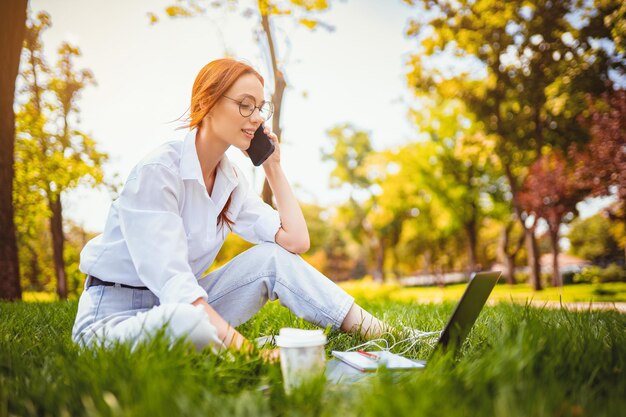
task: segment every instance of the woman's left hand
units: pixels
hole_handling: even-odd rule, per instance
[[[280,146],[277,135],[273,132],[266,125],[264,131],[269,137],[274,145],[275,149],[273,153],[268,157],[266,161],[263,162],[263,167],[268,167],[274,165],[280,165]]]

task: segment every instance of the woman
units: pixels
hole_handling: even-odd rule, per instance
[[[272,115],[272,104],[263,99],[263,77],[247,64],[231,59],[219,59],[208,64],[200,71],[193,85],[188,133],[185,140],[166,143],[149,154],[134,167],[119,197],[111,206],[104,232],[89,242],[82,251],[80,268],[87,276],[73,331],[73,340],[87,345],[100,341],[139,341],[163,327],[170,338],[188,337],[199,349],[208,346],[250,351],[252,345],[234,328],[254,315],[269,300],[278,299],[296,315],[323,327],[329,325],[347,332],[359,332],[366,337],[375,337],[383,332],[383,324],[356,304],[354,299],[298,256],[309,249],[309,235],[303,214],[281,167],[278,137],[265,128],[276,149],[262,165],[276,200],[278,211],[263,202],[246,181],[239,168],[231,164],[225,154],[230,145],[246,152],[256,129]],[[256,245],[205,277],[200,276],[212,263],[230,230]],[[265,351],[265,357],[276,358],[276,351]]]

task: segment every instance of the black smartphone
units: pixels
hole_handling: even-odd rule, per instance
[[[254,166],[259,166],[275,151],[275,147],[268,135],[264,134],[264,126],[262,123],[255,132],[253,139],[251,140],[250,147],[246,150]]]

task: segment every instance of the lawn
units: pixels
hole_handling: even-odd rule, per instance
[[[207,416],[406,416],[453,416],[486,415],[511,416],[625,416],[626,315],[611,311],[572,312],[558,309],[546,310],[506,302],[485,308],[459,356],[436,354],[425,371],[417,373],[378,373],[369,384],[358,386],[338,386],[319,383],[304,387],[290,396],[284,395],[279,365],[263,363],[255,354],[250,359],[239,355],[214,355],[207,351],[197,353],[181,342],[170,348],[164,340],[157,338],[131,352],[127,345],[119,345],[109,350],[80,350],[69,340],[77,302],[0,303],[0,416]],[[454,305],[450,302],[421,304],[386,296],[376,299],[357,296],[365,307],[396,325],[402,323],[426,330],[441,330]],[[282,326],[313,328],[276,303],[270,303],[249,322],[239,328],[250,338],[277,332]],[[334,349],[343,350],[362,342],[359,338],[330,331],[327,353]],[[429,344],[419,344],[408,350],[408,357],[427,358],[432,350]],[[395,351],[404,350],[410,346],[399,345]]]
[[[593,302],[609,303],[614,302],[626,302],[626,282],[617,282],[613,283],[567,285],[560,288],[554,287],[548,287],[540,291],[535,291],[527,284],[508,285],[503,283],[496,286],[490,296],[490,300],[520,303],[524,304],[528,301],[546,302],[561,302],[565,303],[578,302],[588,303]],[[384,298],[394,301],[430,303],[438,303],[448,301],[455,301],[460,298],[467,284],[450,285],[443,287],[417,287],[405,288],[395,284],[378,284],[366,279],[345,282],[340,285],[352,294],[359,297],[372,300]]]

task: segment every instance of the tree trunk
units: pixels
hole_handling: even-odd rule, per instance
[[[503,263],[505,267],[504,274],[506,278],[507,284],[511,285],[515,284],[514,272],[515,262],[515,258],[523,243],[523,239],[519,242],[517,247],[512,254],[508,252],[511,229],[512,229],[512,223],[509,223],[503,227],[499,241],[497,251],[498,260]]]
[[[24,37],[27,5],[27,0],[12,0],[0,2],[0,136],[0,299],[11,300],[19,300],[22,296],[20,282],[19,265],[13,207],[14,153],[15,139],[15,116],[13,108],[16,78],[19,70],[20,54]]]
[[[49,196],[49,202],[52,215],[50,222],[50,227],[52,238],[53,254],[55,274],[57,281],[57,293],[60,299],[67,299],[67,279],[64,267],[64,260],[63,256],[64,246],[64,235],[62,225],[63,220],[62,213],[62,206],[60,194],[58,194]]]
[[[283,73],[278,67],[276,54],[268,14],[261,13],[261,21],[263,29],[266,35],[269,47],[273,73],[274,77],[274,92],[272,97],[272,101],[274,105],[274,109],[272,129],[279,139],[283,136],[281,134],[280,122],[282,102],[285,88],[286,88],[286,81]],[[262,200],[268,204],[273,206],[272,199],[272,191],[266,178],[265,177],[262,193]]]
[[[510,165],[504,164],[505,171],[513,196],[513,208],[516,216],[524,230],[525,240],[528,254],[529,282],[536,291],[541,290],[541,283],[540,266],[538,256],[538,249],[534,233],[536,225],[536,218],[531,227],[527,227],[525,223],[522,209],[517,198],[518,188],[514,177]]]
[[[376,249],[376,265],[373,276],[375,282],[379,282],[380,283],[384,282],[384,271],[385,253],[385,249],[384,240],[380,239]]]
[[[552,246],[552,255],[553,259],[552,266],[552,285],[555,287],[563,287],[563,282],[562,277],[560,271],[558,260],[559,251],[558,242],[559,237],[558,236],[558,229],[555,231],[551,231],[550,235]]]
[[[532,286],[534,290],[538,291],[542,289],[541,278],[541,273],[539,261],[538,249],[534,231],[536,230],[534,224],[533,227],[525,228],[525,237],[527,250],[529,273],[529,282]]]
[[[515,266],[515,255],[508,255],[504,258],[505,262],[506,272],[505,272],[507,284],[512,285],[516,284],[514,272]]]
[[[474,221],[472,221],[465,224],[464,227],[467,236],[468,242],[469,269],[469,273],[477,271],[477,255],[476,257],[477,234]]]
[[[26,248],[30,255],[29,264],[30,262],[30,271],[28,275],[27,275],[31,289],[42,290],[43,287],[40,281],[41,274],[42,272],[39,266],[39,257],[37,252],[31,245],[27,245]]]

